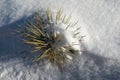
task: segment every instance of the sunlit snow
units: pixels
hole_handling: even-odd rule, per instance
[[[120,80],[120,0],[0,0],[0,80]],[[72,21],[79,21],[78,26],[79,27],[81,27],[80,32],[81,35],[85,36],[80,47],[83,51],[81,55],[76,56],[76,58],[65,66],[64,72],[62,74],[61,72],[58,68],[54,66],[50,63],[45,63],[47,64],[40,63],[39,66],[31,60],[33,54],[29,54],[30,47],[24,44],[19,36],[13,32],[11,31],[13,31],[17,28],[18,24],[24,24],[24,21],[29,19],[34,13],[36,11],[39,9],[47,9],[48,7],[54,12],[58,9],[60,8],[64,10],[65,14],[72,14]],[[70,41],[72,39],[68,39],[69,35],[65,37]],[[70,34],[72,33],[68,33],[66,34]],[[77,48],[79,47],[78,45]]]

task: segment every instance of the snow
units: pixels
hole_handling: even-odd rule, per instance
[[[0,0],[0,80],[119,80],[120,78],[120,58],[119,60],[120,54],[120,23],[119,24],[120,18],[120,0],[66,0],[68,1],[62,0],[11,0]],[[61,72],[58,68],[54,66],[49,63],[43,64],[42,62],[37,65],[37,63],[32,62],[31,58],[32,54],[29,54],[29,46],[26,45],[22,43],[21,38],[15,34],[14,34],[10,31],[12,31],[16,29],[17,24],[24,24],[24,21],[30,18],[34,12],[40,8],[46,9],[48,6],[53,12],[60,8],[64,9],[64,13],[68,14],[72,13],[72,20],[74,21],[79,20],[78,24],[81,28],[81,34],[86,36],[83,41],[82,47],[84,50],[82,55],[81,56],[77,55],[75,59],[65,66],[64,73],[61,74]]]
[[[64,35],[64,37],[66,41],[64,41],[65,43],[63,43],[64,44],[67,43],[67,47],[68,45],[72,46],[73,49],[76,50],[80,51],[81,50],[80,45],[74,45],[74,44],[80,44],[80,42],[79,42],[79,38],[77,38],[76,36],[73,36],[75,34],[74,30],[76,29],[76,26],[75,27],[72,27],[72,28],[70,27],[68,29],[66,29],[67,25],[63,24],[62,22],[58,22],[58,25],[56,25],[56,30],[58,30],[59,34],[61,34]],[[81,31],[76,31],[76,33]],[[80,37],[80,35],[77,36]],[[61,42],[60,44],[62,44]],[[72,22],[71,22],[72,23]],[[60,26],[60,27],[59,27]],[[75,29],[74,28],[75,28]],[[67,42],[66,42],[67,41]]]

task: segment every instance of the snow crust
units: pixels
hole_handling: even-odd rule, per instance
[[[119,80],[120,78],[120,57],[120,25],[120,0],[65,0],[33,0],[0,0],[0,80]],[[79,20],[79,21],[78,25],[82,28],[80,30],[82,35],[86,35],[86,36],[83,41],[82,47],[84,50],[82,55],[80,56],[76,56],[76,59],[71,62],[65,66],[65,69],[63,74],[61,74],[61,72],[58,68],[54,66],[49,63],[44,64],[40,62],[39,66],[35,63],[32,62],[31,59],[32,54],[29,54],[29,47],[22,43],[21,38],[15,34],[11,32],[16,29],[17,24],[24,24],[25,20],[30,18],[34,12],[40,8],[45,9],[47,8],[48,6],[51,10],[55,11],[60,8],[64,9],[64,13],[68,14],[72,13],[73,18],[71,19],[74,21]]]

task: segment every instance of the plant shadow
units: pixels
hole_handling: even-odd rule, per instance
[[[31,20],[34,15],[34,14],[28,17],[24,17],[10,24],[2,26],[1,28],[0,26],[0,61],[5,62],[10,60],[19,59],[24,59],[24,60],[28,59],[29,56],[31,59],[32,55],[30,51],[31,51],[31,50],[30,46],[27,45],[23,43],[22,39],[21,38],[20,33],[19,35],[16,31],[20,29],[23,29],[19,27],[23,27],[25,26],[25,22]],[[19,25],[21,26],[18,26]]]

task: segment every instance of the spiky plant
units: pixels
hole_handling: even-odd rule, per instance
[[[62,31],[68,31],[66,30],[70,27],[72,27],[76,26],[77,22],[73,23],[69,20],[71,20],[71,15],[67,16],[62,14],[62,10],[60,9],[56,12],[55,17],[52,13],[50,9],[47,9],[46,11],[42,13],[41,11],[37,12],[33,18],[33,20],[27,22],[27,26],[25,28],[21,33],[24,38],[24,40],[23,38],[24,43],[29,44],[33,46],[33,48],[32,52],[40,52],[40,55],[38,56],[33,60],[38,61],[39,61],[44,58],[46,58],[51,62],[56,65],[60,65],[63,66],[66,61],[71,60],[73,58],[74,54],[77,51],[72,47],[73,46],[69,44],[66,39],[65,36]],[[78,29],[78,28],[74,30],[74,34],[71,36],[74,37],[79,33],[76,33]],[[63,24],[64,30],[61,30],[61,27]]]

